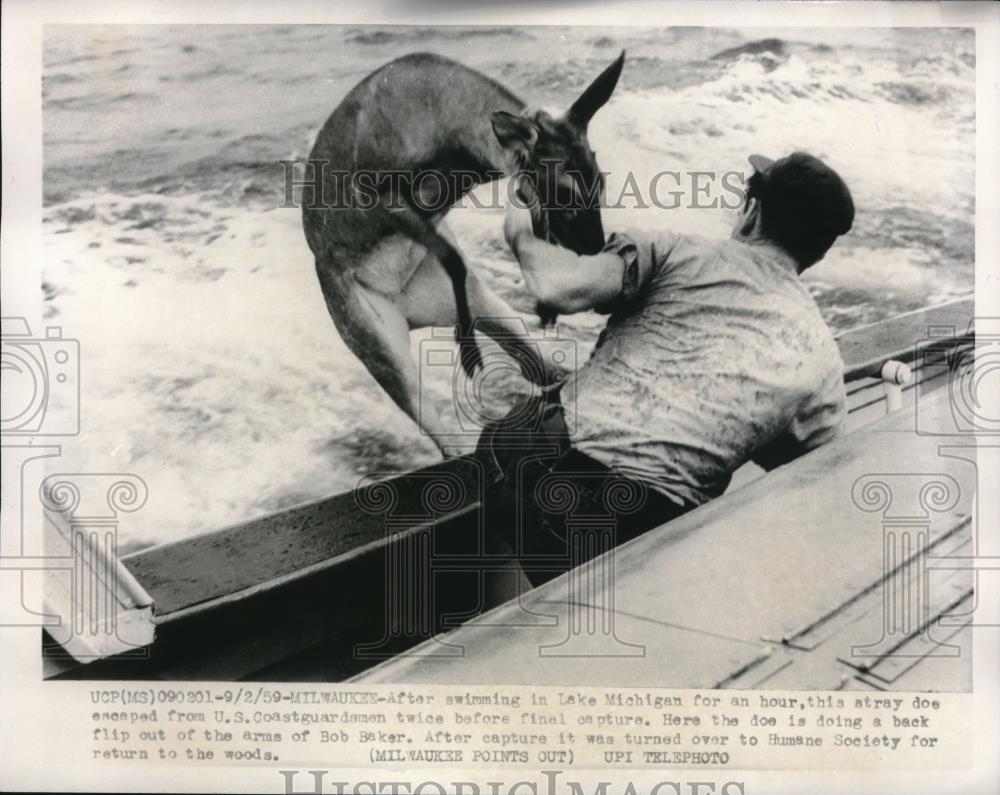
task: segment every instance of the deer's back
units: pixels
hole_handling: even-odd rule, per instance
[[[489,112],[522,108],[523,103],[495,81],[461,64],[433,54],[409,54],[389,63],[367,76],[345,96],[322,127],[309,157],[315,169],[323,168],[325,187],[329,194],[331,180],[345,185],[350,179],[342,176],[366,170],[377,172],[437,170],[447,173],[458,167],[485,170],[492,168],[473,144],[489,132]],[[317,257],[337,249],[367,250],[391,230],[383,213],[351,208],[345,201],[336,209],[312,208],[304,201],[303,219],[307,240]]]

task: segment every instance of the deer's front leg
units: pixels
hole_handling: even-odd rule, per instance
[[[532,383],[548,386],[562,381],[569,372],[551,355],[553,351],[550,341],[532,336],[526,319],[501,298],[476,274],[469,273],[468,292],[472,314],[476,319],[476,328],[487,335],[518,363],[523,376]]]

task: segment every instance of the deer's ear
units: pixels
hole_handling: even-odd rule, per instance
[[[622,70],[625,56],[624,49],[618,58],[600,74],[574,103],[567,114],[567,119],[578,127],[585,129],[593,116],[609,99],[616,86]]]
[[[491,114],[490,119],[493,131],[502,148],[522,158],[526,157],[538,139],[538,129],[534,122],[525,117],[502,111],[498,111]]]

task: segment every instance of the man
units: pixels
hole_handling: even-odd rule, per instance
[[[497,530],[515,548],[530,579],[537,583],[590,556],[723,494],[736,468],[751,460],[770,470],[834,438],[845,416],[843,365],[837,345],[799,274],[823,258],[836,239],[851,228],[855,211],[848,187],[832,169],[810,154],[797,152],[775,162],[759,156],[749,158],[754,169],[731,239],[713,241],[666,231],[652,236],[614,234],[598,255],[581,256],[533,237],[528,211],[510,209],[504,231],[529,288],[544,303],[563,315],[593,309],[611,316],[589,361],[566,379],[557,398],[515,407],[510,416],[485,428],[479,451],[500,487],[487,513]],[[617,538],[599,543],[567,536],[567,515],[615,519]],[[608,495],[631,489],[631,502],[613,504]],[[566,488],[573,490],[573,505],[567,508]]]

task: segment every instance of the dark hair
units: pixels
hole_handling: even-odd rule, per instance
[[[771,190],[763,174],[755,172],[747,182],[746,203],[752,198],[757,198],[760,205],[762,233],[791,255],[803,270],[821,260],[834,243],[839,234],[831,231],[826,223],[799,200],[800,196],[808,191],[808,184],[788,184],[794,177],[786,174],[781,190]],[[808,175],[803,175],[803,180],[807,179]]]

